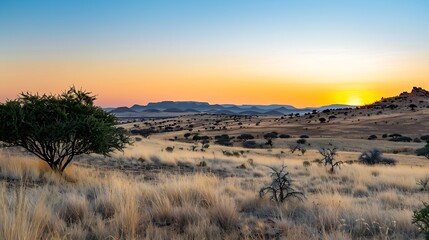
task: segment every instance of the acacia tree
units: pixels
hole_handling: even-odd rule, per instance
[[[93,153],[107,155],[116,150],[122,151],[130,141],[124,130],[116,127],[117,122],[115,116],[94,105],[95,97],[91,93],[73,88],[59,95],[42,95],[26,93],[22,93],[17,99],[8,101],[0,104],[0,140],[8,146],[20,146],[44,161],[54,170],[62,173],[75,156]]]

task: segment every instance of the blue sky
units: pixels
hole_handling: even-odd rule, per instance
[[[364,45],[375,48],[381,47],[399,48],[399,51],[427,51],[429,36],[429,1],[264,1],[150,1],[65,1],[1,1],[0,12],[1,47],[3,51],[35,50],[70,51],[80,50],[84,53],[101,51],[107,48],[124,55],[143,54],[152,49],[155,53],[162,53],[164,49],[184,54],[193,54],[192,50],[203,50],[208,54],[221,50],[242,52],[251,51],[263,51],[271,45],[280,48],[307,48],[312,45],[319,47],[337,45],[343,46]]]

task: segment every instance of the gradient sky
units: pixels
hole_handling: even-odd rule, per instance
[[[218,0],[214,1],[150,1],[71,0],[33,1],[5,0],[0,2],[0,102],[14,98],[22,91],[45,93],[58,93],[73,85],[90,91],[98,96],[97,103],[103,106],[119,106],[165,100],[194,100],[215,103],[260,104],[280,103],[298,106],[316,106],[334,103],[362,104],[410,90],[414,86],[429,87],[429,1],[420,0],[314,1],[301,0],[285,1]]]

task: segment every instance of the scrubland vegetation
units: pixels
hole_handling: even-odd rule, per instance
[[[92,105],[93,98],[86,98],[86,92],[72,91],[59,96],[37,96],[1,105],[3,121],[15,120],[2,125],[0,136],[6,147],[0,149],[0,236],[5,239],[417,239],[428,238],[429,166],[427,123],[424,118],[429,113],[427,109],[391,108],[395,113],[370,115],[386,106],[382,105],[366,109],[327,110],[300,115],[274,117],[209,115],[187,116],[170,119],[124,121],[119,128],[114,116]],[[401,128],[391,119],[402,119]],[[385,127],[379,128],[376,121],[384,121]],[[348,116],[339,121],[340,114]]]
[[[1,181],[0,234],[8,239],[217,239],[266,239],[278,237],[288,239],[409,239],[422,237],[416,225],[412,223],[413,211],[423,206],[422,202],[428,201],[428,193],[416,182],[427,177],[429,166],[422,158],[408,156],[420,162],[420,166],[407,165],[407,155],[396,155],[399,162],[397,166],[381,165],[370,166],[356,163],[344,163],[334,174],[326,166],[312,161],[321,155],[314,149],[302,156],[287,153],[282,155],[276,148],[270,152],[260,149],[250,151],[238,156],[226,156],[222,154],[223,146],[213,146],[209,152],[194,152],[185,148],[187,144],[175,143],[174,152],[163,151],[171,142],[142,139],[124,153],[117,153],[109,158],[94,156],[80,157],[62,176],[52,172],[47,164],[13,149],[3,150],[0,156]],[[295,188],[305,194],[305,199],[291,198],[280,204],[259,196],[259,190],[271,183],[270,170],[266,165],[280,167],[284,163]],[[359,153],[338,152],[338,160],[345,161],[351,158],[358,159]],[[241,148],[227,148],[231,151],[240,152]],[[198,165],[202,160],[207,164],[202,167]],[[311,164],[304,167],[304,160]]]

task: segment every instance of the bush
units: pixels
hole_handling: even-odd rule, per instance
[[[397,142],[411,142],[413,139],[409,137],[403,136],[399,137],[395,137],[388,140],[390,141]]]
[[[428,141],[429,139],[429,135],[424,135],[419,138],[424,141]]]
[[[190,137],[191,135],[191,133],[185,133],[184,136],[186,139]]]
[[[44,161],[55,171],[63,172],[75,156],[93,153],[107,155],[116,150],[122,151],[131,141],[124,131],[116,127],[117,121],[115,116],[94,105],[95,97],[84,91],[76,90],[74,87],[59,95],[43,95],[23,93],[16,100],[12,100],[0,105],[0,140],[11,146],[20,146]]]
[[[361,154],[358,160],[362,163],[367,165],[384,164],[390,165],[394,165],[396,164],[396,160],[388,158],[384,158],[382,155],[381,151],[377,149],[373,149],[373,150],[366,151]]]
[[[286,134],[281,134],[280,133],[279,138],[290,138],[290,135]]]
[[[231,140],[233,139],[228,136],[230,135],[224,134],[223,135],[217,136],[215,136],[215,144],[226,146],[232,146]]]
[[[368,140],[373,140],[377,139],[377,136],[375,135],[370,135],[368,138]]]
[[[429,159],[429,148],[428,146],[424,146],[426,147],[418,149],[415,151],[417,156],[424,156]]]
[[[309,136],[307,135],[301,135],[300,138],[304,139],[305,138],[309,138]]]
[[[256,148],[257,146],[256,142],[254,141],[247,141],[243,143],[243,147],[248,148]]]
[[[173,152],[174,151],[174,147],[172,147],[168,146],[168,148],[167,146],[165,150],[168,152]]]
[[[298,139],[297,142],[299,144],[305,144],[306,143],[306,139]]]
[[[419,229],[420,233],[421,233],[426,236],[424,237],[427,239],[429,239],[429,204],[427,203],[423,203],[423,208],[414,211],[414,212],[412,220],[412,223],[416,225]]]
[[[272,132],[268,133],[264,134],[263,138],[264,137],[266,139],[273,139],[278,137],[278,133],[276,132]]]
[[[278,133],[276,132],[272,132],[264,134],[264,136],[263,137],[268,141],[264,144],[269,145],[272,147],[273,145],[273,139],[277,138],[278,137]]]
[[[269,167],[272,171],[271,175],[272,181],[270,185],[266,187],[261,188],[259,193],[261,198],[268,194],[270,195],[270,199],[278,203],[282,203],[289,198],[294,197],[301,200],[306,197],[302,192],[296,191],[292,186],[292,181],[289,174],[286,170],[286,166],[282,164],[281,168],[277,169],[273,167]]]
[[[134,135],[140,135],[146,138],[152,134],[157,132],[155,131],[154,130],[150,128],[145,128],[147,129],[134,129],[130,130],[130,133]]]
[[[311,166],[311,163],[308,161],[304,161],[303,164],[304,167],[306,168]]]
[[[394,134],[390,134],[389,137],[395,138],[400,137],[402,137],[402,135],[397,133],[392,133]]]
[[[242,134],[236,138],[244,141],[246,141],[252,139],[254,139],[254,136],[250,134]]]

